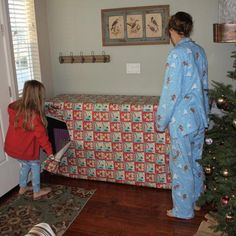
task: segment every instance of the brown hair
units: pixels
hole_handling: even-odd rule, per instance
[[[189,37],[192,31],[193,27],[193,25],[192,16],[185,12],[178,12],[174,15],[172,15],[169,21],[168,26],[168,31],[172,29],[173,30],[177,32],[178,34],[182,36]]]
[[[23,115],[23,122],[22,127],[26,130],[34,130],[33,118],[34,119],[36,114],[39,114],[40,117],[42,122],[46,128],[47,124],[46,118],[43,111],[43,104],[45,93],[45,88],[43,84],[36,80],[30,80],[25,82],[23,90],[23,96],[15,103],[14,108],[16,111],[16,115],[14,123],[14,126],[17,127],[19,122],[19,117]]]

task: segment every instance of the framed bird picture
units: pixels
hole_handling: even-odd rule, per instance
[[[158,5],[154,6],[134,7],[125,8],[105,9],[101,9],[102,31],[102,38],[103,46],[137,45],[164,44],[169,44],[170,41],[169,36],[166,30],[169,18],[169,5]]]

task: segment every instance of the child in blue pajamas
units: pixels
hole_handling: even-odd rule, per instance
[[[171,143],[170,166],[172,177],[172,194],[173,208],[167,211],[167,216],[185,219],[190,219],[194,217],[194,210],[195,204],[203,189],[203,180],[204,176],[202,168],[196,161],[201,158],[204,140],[205,130],[208,126],[208,112],[209,108],[207,90],[208,92],[208,65],[206,56],[204,50],[189,38],[193,27],[192,17],[188,13],[182,12],[178,12],[169,19],[168,30],[174,47],[169,53],[167,60],[165,73],[162,91],[156,116],[156,127],[159,132],[164,132],[167,127],[169,128]]]

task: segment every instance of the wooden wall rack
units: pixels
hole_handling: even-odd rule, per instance
[[[68,63],[102,63],[106,63],[110,62],[110,55],[106,55],[104,51],[101,55],[95,55],[94,52],[91,52],[91,55],[83,55],[82,51],[80,54],[81,55],[73,55],[73,53],[69,54],[71,55],[64,56],[60,53],[59,57],[59,61],[61,64]]]

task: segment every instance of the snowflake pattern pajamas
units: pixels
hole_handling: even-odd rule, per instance
[[[201,166],[195,161],[201,158],[204,139],[204,131],[208,126],[208,114],[209,110],[207,90],[208,90],[208,75],[207,71],[208,67],[206,55],[203,49],[189,38],[183,38],[170,52],[167,59],[166,67],[162,91],[156,116],[156,126],[158,131],[163,132],[168,127],[170,132],[171,142],[170,167],[172,175],[172,193],[173,207],[172,212],[173,216],[180,218],[188,219],[194,216],[193,208],[195,203],[203,189],[203,172]]]

